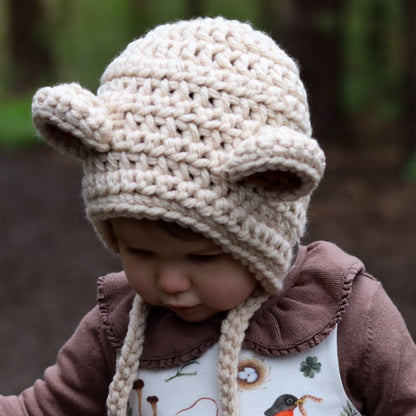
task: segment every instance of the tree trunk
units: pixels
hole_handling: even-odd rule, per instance
[[[406,46],[405,65],[406,65],[405,78],[403,85],[403,100],[405,108],[403,118],[404,130],[404,137],[402,149],[403,161],[405,164],[416,150],[416,118],[414,113],[416,106],[416,2],[413,0],[407,0],[404,2],[405,26],[405,37],[404,41]]]
[[[340,88],[342,69],[341,65],[342,47],[341,43],[342,35],[342,28],[341,21],[343,9],[343,1],[323,0],[291,0],[279,5],[274,0],[262,0],[262,14],[265,25],[275,39],[299,64],[301,71],[301,76],[308,93],[314,136],[322,143],[328,142],[341,141],[346,132],[341,112],[341,105]]]
[[[10,46],[11,60],[13,71],[11,85],[9,86],[12,92],[21,93],[32,89],[37,86],[39,81],[47,78],[52,72],[53,67],[52,62],[52,57],[48,47],[44,29],[46,26],[42,9],[39,0],[9,0],[8,4],[10,31]]]
[[[203,5],[201,0],[188,0],[187,3],[188,15],[191,19],[192,18],[198,17],[203,15]]]

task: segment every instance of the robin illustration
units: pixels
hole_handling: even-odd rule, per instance
[[[299,400],[296,396],[289,394],[285,394],[278,397],[270,408],[264,412],[265,416],[292,416],[295,409],[299,404],[298,400]]]
[[[305,395],[298,399],[296,396],[289,394],[283,394],[277,398],[273,404],[269,409],[264,412],[265,416],[293,416],[295,410],[299,405],[299,410],[302,415],[306,416],[306,412],[304,408],[304,403],[308,398],[316,402],[322,402],[322,399],[309,395]]]

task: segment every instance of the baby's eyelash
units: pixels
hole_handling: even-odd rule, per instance
[[[131,247],[126,250],[131,254],[138,255],[142,257],[149,258],[154,254],[150,251]]]
[[[206,262],[213,261],[219,259],[220,255],[221,254],[192,254],[188,255],[188,257],[190,260],[198,262]]]

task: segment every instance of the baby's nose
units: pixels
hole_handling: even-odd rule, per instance
[[[172,293],[185,292],[191,288],[191,279],[187,274],[183,267],[174,263],[167,263],[159,268],[158,272],[157,281],[157,285],[158,289],[164,292],[168,293]]]

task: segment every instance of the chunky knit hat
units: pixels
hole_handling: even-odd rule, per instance
[[[54,146],[82,160],[84,167],[83,191],[88,217],[107,246],[115,250],[114,237],[106,219],[122,216],[172,221],[195,230],[212,239],[248,267],[260,282],[263,292],[238,308],[246,318],[239,335],[267,294],[273,293],[280,288],[290,266],[292,250],[304,232],[309,197],[321,178],[325,164],[323,152],[312,137],[306,94],[294,61],[266,35],[245,24],[220,18],[205,18],[162,25],[130,44],[105,70],[96,96],[75,83],[39,89],[33,100],[33,120],[41,135]],[[132,353],[140,355],[138,314],[142,320],[145,308],[137,298],[127,339],[124,357]],[[128,389],[131,375],[121,363],[112,388],[120,393]],[[230,374],[234,369],[231,363],[220,371],[227,394],[235,397],[236,388],[229,385]],[[227,347],[220,351],[231,351],[231,344],[240,344],[236,337],[229,341],[221,340]],[[236,312],[232,310],[226,326],[235,319]],[[223,410],[224,414],[235,414],[236,410]]]

